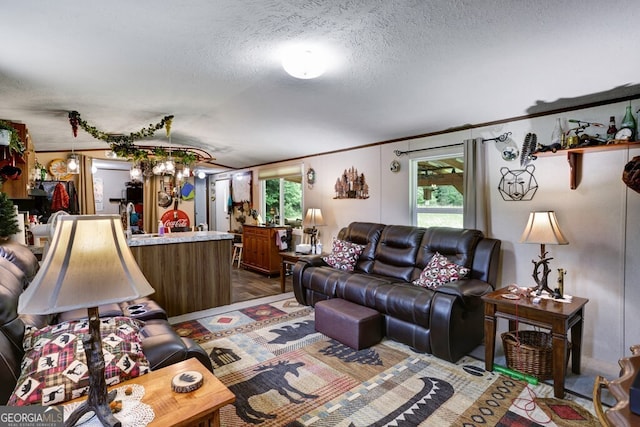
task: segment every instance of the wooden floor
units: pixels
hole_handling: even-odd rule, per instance
[[[231,297],[232,303],[241,302],[267,296],[276,295],[281,293],[280,284],[280,276],[275,276],[270,278],[265,275],[254,272],[233,266],[231,273],[231,284],[232,288]],[[290,274],[286,278],[286,283],[285,292],[292,292],[292,280]]]

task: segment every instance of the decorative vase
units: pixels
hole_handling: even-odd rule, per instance
[[[620,128],[629,128],[632,132],[629,141],[635,141],[636,137],[636,128],[637,124],[632,112],[632,108],[630,104],[626,108],[624,116],[621,123]]]

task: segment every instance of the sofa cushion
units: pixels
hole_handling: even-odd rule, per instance
[[[467,268],[472,268],[476,248],[480,240],[483,240],[483,234],[480,230],[466,229],[461,229],[445,227],[430,227],[425,231],[416,260],[417,274],[412,280],[416,280],[421,272],[431,260],[434,254],[437,252],[447,257],[450,261]]]
[[[344,240],[361,245],[365,246],[361,255],[356,265],[355,270],[371,273],[377,245],[385,225],[376,223],[360,222],[353,222],[339,233],[338,238]]]
[[[5,258],[20,268],[24,273],[28,281],[31,281],[39,270],[40,265],[36,257],[26,245],[11,241],[9,241],[0,243],[0,257]]]
[[[378,286],[375,291],[374,305],[366,305],[375,309],[389,318],[399,319],[407,323],[415,324],[422,328],[430,328],[432,302],[434,291],[430,289],[415,286],[410,283],[396,282],[398,283],[389,283]]]
[[[401,281],[410,282],[416,269],[415,262],[425,230],[424,228],[400,225],[391,225],[385,227],[381,234],[379,241],[376,247],[374,263],[370,272],[377,275],[389,277]]]
[[[87,393],[89,384],[89,372],[82,340],[89,333],[87,319],[48,326],[42,329],[28,328],[25,333],[24,344],[25,353],[20,377],[8,404],[15,406],[35,404],[47,406],[61,403]],[[105,377],[109,386],[148,372],[148,363],[143,353],[139,333],[143,323],[126,317],[101,318],[100,325],[103,351],[105,359]]]
[[[323,260],[330,266],[336,269],[348,271],[353,271],[358,260],[364,248],[364,246],[347,241],[334,238],[332,252],[327,256],[323,257]]]
[[[420,286],[435,289],[447,283],[460,279],[466,278],[471,270],[451,262],[444,256],[437,252],[436,252],[430,261],[421,273],[419,278],[411,283]]]

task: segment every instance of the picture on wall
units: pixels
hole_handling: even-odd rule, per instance
[[[335,186],[335,195],[334,199],[343,199],[347,198],[352,199],[365,199],[369,198],[369,187],[365,179],[364,173],[359,173],[357,169],[352,166],[350,169],[345,169],[342,175],[337,178]]]

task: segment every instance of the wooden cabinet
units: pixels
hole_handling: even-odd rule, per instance
[[[143,273],[156,292],[150,296],[171,316],[175,316],[229,304],[231,303],[231,267],[228,260],[231,256],[231,239],[203,240],[188,240],[194,233],[172,233],[163,237],[149,238],[158,243],[131,246],[132,253]]]
[[[243,225],[243,266],[248,269],[260,272],[270,276],[279,274],[280,270],[281,258],[279,254],[280,250],[276,243],[276,239],[279,231],[285,230],[289,227],[267,227],[263,226]]]
[[[7,179],[2,185],[1,191],[7,194],[10,199],[25,199],[29,198],[29,182],[30,174],[35,165],[35,154],[33,150],[32,144],[26,124],[11,122],[10,124],[16,129],[22,142],[25,144],[26,150],[22,156],[17,155],[9,156],[9,151],[7,147],[0,148],[0,167],[7,165],[11,165],[21,169],[21,175],[16,179]]]

